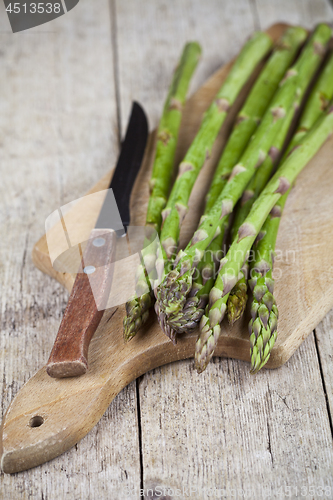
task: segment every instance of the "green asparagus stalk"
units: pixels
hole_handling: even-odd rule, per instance
[[[293,105],[297,91],[298,79],[297,69],[293,68],[288,71],[264,116],[262,121],[238,163],[234,166],[228,182],[220,194],[211,210],[201,218],[199,226],[192,239],[184,251],[179,252],[174,264],[174,269],[167,274],[155,291],[159,311],[168,316],[168,323],[172,326],[172,315],[176,316],[184,306],[187,297],[192,287],[192,277],[194,270],[202,258],[209,244],[220,232],[221,219],[226,220],[258,167],[265,159],[276,135],[279,131],[287,114],[287,110]]]
[[[250,285],[253,292],[253,300],[251,310],[252,318],[249,325],[251,347],[250,351],[251,359],[251,373],[256,373],[267,363],[277,335],[277,329],[278,311],[273,293],[274,283],[272,276],[274,250],[281,217],[285,203],[289,192],[282,196],[265,222],[260,232],[260,236],[255,253],[256,257],[252,265]],[[287,154],[298,145],[303,136],[308,132],[319,117],[324,112],[333,96],[333,54],[331,54],[315,85],[300,119],[297,130],[292,139],[287,150]]]
[[[292,122],[308,88],[322,61],[325,53],[325,47],[330,39],[331,35],[331,30],[327,25],[321,24],[316,28],[297,61],[294,66],[299,75],[298,91],[294,106],[290,110],[282,128],[275,140],[266,159],[258,169],[256,173],[245,190],[241,200],[241,205],[235,214],[234,231],[235,235],[248,214],[255,200],[261,192],[269,179],[274,167],[274,162],[278,157],[284,144]],[[314,50],[318,45],[320,43],[321,50]],[[301,129],[295,137],[297,139],[302,132]]]
[[[179,62],[176,68],[166,101],[164,107],[157,134],[157,139],[155,159],[152,174],[150,181],[150,195],[147,212],[146,220],[146,224],[155,228],[159,233],[162,221],[162,212],[166,205],[169,192],[174,160],[182,114],[190,82],[199,60],[201,56],[201,46],[196,42],[190,42],[185,45]]]
[[[247,99],[236,119],[236,123],[222,154],[206,199],[205,213],[209,212],[230,175],[232,168],[237,162],[241,156],[253,133],[257,127],[283,76],[295,57],[307,34],[303,28],[297,27],[290,27],[281,37],[251,90]],[[219,228],[221,232],[211,243],[205,252],[203,259],[199,264],[196,273],[197,277],[193,279],[193,285],[183,309],[171,318],[172,325],[179,334],[196,327],[203,313],[208,300],[208,296],[215,279],[209,277],[215,270],[217,259],[215,254],[221,254],[223,238],[227,221],[223,219]],[[168,319],[163,314],[163,329],[168,329],[168,336],[175,340],[176,333],[172,331],[167,323]],[[161,312],[158,305],[156,305],[157,317]]]
[[[277,333],[278,311],[275,299],[273,294],[274,286],[274,282],[272,277],[273,259],[274,252],[280,218],[290,190],[279,199],[271,212],[268,216],[261,230],[261,234],[265,235],[256,248],[256,261],[252,264],[251,277],[249,284],[253,294],[253,299],[251,309],[251,319],[249,325],[250,341],[251,373],[254,374],[265,365],[269,358],[276,339]]]
[[[331,52],[328,57],[320,74],[308,99],[306,105],[302,114],[296,131],[292,138],[287,150],[286,155],[295,147],[297,146],[303,136],[309,131],[316,121],[327,108],[332,98],[333,84],[332,85],[333,77],[332,75],[333,71],[333,53]]]
[[[204,116],[199,130],[179,167],[179,172],[166,206],[162,213],[163,221],[160,241],[165,255],[160,255],[160,260],[158,266],[164,267],[165,260],[172,260],[178,247],[180,227],[188,209],[188,201],[195,181],[206,159],[210,156],[214,142],[231,106],[235,101],[240,91],[251,75],[258,64],[271,48],[272,42],[269,36],[259,31],[246,43],[235,62],[222,86]]]
[[[247,259],[252,246],[260,230],[272,209],[283,195],[288,191],[298,175],[327,139],[333,132],[333,107],[331,104],[326,113],[318,119],[314,126],[301,140],[297,147],[290,154],[282,164],[253,205],[249,215],[238,231],[238,240],[234,240],[226,256],[220,263],[220,271],[214,286],[210,293],[209,302],[200,324],[200,333],[196,343],[195,356],[195,366],[199,373],[205,369],[214,352],[221,330],[221,325],[226,309],[226,305],[229,294],[235,284],[238,280],[241,267]]]
[[[212,148],[218,133],[228,113],[231,106],[235,101],[240,91],[258,64],[272,47],[272,41],[265,33],[257,32],[244,46],[227,77],[204,116],[199,130],[179,167],[179,173],[170,195],[167,205],[162,214],[163,222],[160,241],[161,245],[156,261],[156,266],[160,281],[171,266],[178,246],[180,227],[188,209],[188,201],[195,181],[206,159],[210,156]],[[161,308],[159,303],[155,303],[155,309],[160,325],[165,333],[175,342],[175,334],[171,327],[167,327],[165,311]]]
[[[161,214],[166,204],[170,186],[176,148],[183,109],[190,81],[201,55],[201,46],[196,42],[190,42],[185,45],[179,62],[175,70],[163,110],[157,133],[156,153],[150,183],[150,195],[146,218],[147,233],[155,233],[150,228],[159,234],[162,220]],[[124,319],[124,340],[127,341],[134,337],[136,333],[148,318],[154,295],[144,266],[140,266],[137,272],[136,282],[137,294],[126,303],[126,315]],[[143,252],[145,254],[152,251],[156,254],[156,249],[147,235]],[[145,262],[151,260],[149,255],[143,255]]]
[[[288,112],[287,117],[279,133],[275,139],[268,155],[264,162],[258,169],[243,194],[240,205],[236,211],[233,225],[232,238],[237,234],[239,228],[246,218],[254,202],[262,191],[267,183],[277,162],[299,107],[310,84],[322,61],[325,52],[312,50],[319,38],[322,41],[323,32],[327,38],[326,44],[331,36],[326,25],[319,25],[306,45],[295,65],[300,77],[298,91],[294,106]],[[241,317],[245,309],[247,298],[247,279],[243,276],[241,280],[235,286],[230,294],[227,306],[227,314],[230,325]]]
[[[206,202],[205,213],[209,212],[228,180],[232,170],[238,161],[261,120],[282,78],[289,67],[292,63],[299,49],[306,39],[307,31],[300,27],[290,27],[284,33],[278,41],[270,57],[251,90],[247,99],[244,105],[236,118],[236,122],[227,144],[224,149],[216,170],[206,198]]]

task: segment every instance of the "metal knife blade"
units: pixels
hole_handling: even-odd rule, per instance
[[[141,165],[144,153],[148,135],[148,122],[143,108],[137,102],[133,102],[132,109],[125,137],[122,143],[121,151],[117,163],[116,168],[109,186],[112,190],[125,231],[130,222],[130,213],[129,209],[130,197],[134,183]],[[107,197],[101,209],[95,228],[109,228],[110,214],[110,207],[108,201]]]

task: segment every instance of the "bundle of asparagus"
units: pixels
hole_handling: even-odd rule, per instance
[[[260,74],[236,119],[235,125],[228,141],[223,151],[206,198],[205,215],[212,208],[218,196],[227,183],[232,169],[240,158],[252,135],[257,128],[268,105],[277,89],[280,82],[286,71],[294,59],[296,54],[306,38],[306,31],[298,26],[287,29],[278,42],[268,61]],[[221,253],[225,230],[228,224],[228,218],[223,218],[219,227],[220,233],[210,244],[205,252],[204,256],[197,269],[197,277],[193,281],[192,288],[183,308],[177,313],[171,315],[168,319],[174,330],[172,337],[175,338],[175,334],[184,332],[196,327],[203,313],[208,300],[208,295],[214,283],[213,275]]]
[[[258,64],[269,51],[272,45],[271,39],[263,33],[258,32],[245,45],[236,60],[228,76],[204,116],[199,130],[179,167],[179,173],[170,195],[166,208],[163,213],[164,220],[161,235],[162,252],[158,255],[156,264],[160,280],[163,278],[165,271],[172,267],[174,258],[178,245],[180,229],[188,208],[188,201],[195,181],[205,161],[210,155],[214,142],[231,106],[235,101],[240,91],[251,75]],[[167,312],[161,306],[159,299],[155,304],[155,309],[159,323],[165,333],[175,343],[175,332],[172,326],[166,322]],[[155,295],[160,299],[159,288],[155,288]],[[178,294],[177,290],[173,289],[172,294]]]
[[[210,211],[202,217],[200,224],[192,239],[185,249],[180,251],[175,262],[174,269],[169,272],[155,291],[156,299],[156,310],[164,323],[166,317],[168,325],[173,327],[173,320],[183,308],[192,286],[192,278],[195,268],[203,257],[204,253],[212,239],[220,234],[221,220],[226,219],[232,211],[257,169],[265,160],[276,136],[280,131],[287,118],[287,111],[297,105],[300,88],[300,84],[304,71],[295,65],[286,74],[272,100],[259,126],[253,135],[249,144],[242,155],[238,163],[234,166],[227,183],[219,195]],[[326,25],[321,25],[316,31],[316,37],[311,43],[311,51],[323,55],[323,48],[328,41],[331,31]],[[308,66],[305,59],[303,65]]]
[[[167,199],[180,118],[172,136],[174,143],[160,169],[157,153],[153,174],[152,186],[159,186],[156,192],[152,189],[146,224],[160,232],[161,247],[149,245],[149,251],[143,252],[144,265],[138,271],[137,296],[127,303],[127,317],[124,321],[125,339],[132,338],[146,319],[155,294],[155,311],[163,331],[175,343],[177,334],[192,330],[200,321],[200,331],[195,348],[195,366],[199,373],[205,369],[213,355],[221,330],[221,323],[226,313],[232,325],[244,312],[248,296],[248,283],[253,294],[249,327],[250,343],[251,373],[255,373],[267,363],[277,336],[278,308],[274,297],[273,260],[280,219],[289,193],[297,176],[333,131],[333,54],[328,57],[307,100],[306,95],[326,54],[332,31],[325,23],[316,28],[293,65],[296,55],[307,37],[306,31],[299,27],[289,28],[277,43],[260,73],[235,121],[234,128],[225,146],[206,197],[206,206],[197,228],[187,246],[177,252],[180,229],[188,208],[188,202],[194,183],[205,161],[210,155],[214,142],[231,106],[258,64],[272,50],[272,40],[263,33],[256,33],[243,48],[223,85],[205,114],[198,132],[179,167],[178,176]],[[231,215],[234,221],[231,230],[231,246],[223,258],[222,249]],[[169,110],[173,94],[172,86],[163,113]],[[140,282],[150,286],[149,293],[140,293]],[[186,87],[195,65],[190,65],[185,77]],[[159,133],[159,139],[165,146],[169,141],[169,137]],[[159,131],[165,131],[162,118]],[[278,166],[283,149],[287,150]],[[304,110],[298,120],[299,112],[304,104]],[[250,251],[255,258],[249,262]],[[152,281],[157,272],[158,282]],[[286,144],[291,136],[291,141],[287,149]],[[296,132],[292,134],[298,119]],[[186,91],[181,95],[185,100]]]
[[[205,159],[209,156],[216,137],[226,117],[230,107],[237,97],[241,89],[259,63],[271,48],[272,42],[269,36],[264,33],[258,32],[247,42],[236,61],[226,81],[217,94],[213,102],[205,114],[200,128],[185,157],[179,167],[178,176],[170,194],[166,207],[159,205],[163,218],[163,225],[160,237],[162,251],[158,257],[156,265],[163,268],[168,259],[172,259],[177,248],[181,223],[187,211],[187,204],[192,188]],[[148,317],[148,311],[152,303],[151,294],[140,294],[140,282],[142,282],[145,290],[147,285],[145,272],[142,268],[138,273],[137,297],[132,298],[126,305],[127,316],[124,321],[124,338],[128,340],[133,337]],[[171,94],[173,88],[178,94],[178,102],[183,104],[186,96],[187,88],[192,71],[183,71],[183,78],[174,78],[179,85],[177,90],[177,83],[173,83],[165,107],[158,134],[163,137],[170,131],[170,124],[173,120],[165,116],[166,112],[170,112],[170,102],[175,102],[175,96]],[[159,155],[156,154],[152,179],[161,177],[158,173],[162,170],[166,172],[172,170],[175,148],[164,163],[159,161]],[[144,257],[150,268],[155,268],[155,253],[151,253]],[[177,141],[180,122],[180,116],[173,134]],[[163,182],[163,188],[165,185],[163,200],[165,202],[165,193],[168,192],[169,182]],[[154,198],[152,193],[148,207],[154,207]],[[152,249],[152,245],[144,245],[148,249]],[[150,223],[148,209],[147,224]],[[175,109],[180,108],[179,104]],[[182,60],[187,59],[183,56]]]

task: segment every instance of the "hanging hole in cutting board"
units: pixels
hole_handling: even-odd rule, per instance
[[[29,422],[29,426],[32,427],[40,427],[44,422],[44,418],[41,416],[35,415],[37,416],[32,417]]]

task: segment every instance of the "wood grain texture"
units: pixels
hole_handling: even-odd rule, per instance
[[[241,426],[266,428],[278,416],[273,440],[269,441],[267,432],[260,445],[268,458],[271,444],[280,458],[272,486],[274,499],[285,496],[275,488],[280,479],[284,485],[303,487],[327,483],[331,438],[324,412],[313,419],[313,408],[322,407],[323,391],[317,382],[319,371],[314,341],[311,335],[288,363],[279,370],[259,373],[254,387],[248,374],[248,363],[235,360],[216,360],[193,384],[192,361],[183,361],[157,369],[142,378],[137,390],[140,397],[142,460],[144,474],[140,476],[135,384],[128,385],[113,402],[97,426],[76,447],[52,462],[20,474],[0,477],[0,495],[4,498],[35,498],[53,499],[118,498],[124,487],[135,486],[137,492],[124,498],[136,499],[141,477],[143,487],[161,482],[183,486],[198,485],[199,491],[193,498],[207,499],[202,486],[214,486],[214,475],[218,470],[226,471],[222,457],[223,448],[214,446],[222,441],[233,456],[224,487],[257,484],[251,473],[258,462],[256,447],[248,433],[240,433]],[[9,174],[2,172],[1,199],[7,202],[0,207],[6,223],[1,230],[8,238],[0,240],[2,295],[2,338],[0,363],[5,376],[2,386],[2,412],[6,408],[23,383],[45,362],[66,303],[66,295],[55,281],[36,272],[29,257],[32,245],[42,232],[44,219],[54,208],[81,195],[115,160],[118,145],[109,143],[117,136],[116,113],[109,108],[113,101],[112,74],[112,55],[106,39],[111,39],[105,2],[100,0],[98,12],[87,8],[88,0],[82,0],[79,21],[70,23],[70,19],[78,19],[79,11],[74,9],[71,14],[58,20],[57,30],[66,30],[66,38],[56,33],[40,36],[41,44],[29,39],[33,33],[16,35],[16,45],[2,14],[0,18],[4,80],[10,84],[3,87],[0,105],[7,112],[1,115],[2,160]],[[142,1],[137,22],[125,20],[131,15],[132,1],[120,11],[122,31],[112,35],[113,48],[119,57],[118,66],[128,68],[119,88],[122,97],[121,122],[126,122],[131,96],[141,98],[142,87],[148,96],[153,126],[157,123],[170,75],[170,68],[167,61],[172,50],[175,65],[185,31],[190,39],[199,39],[204,46],[205,69],[194,83],[195,89],[217,68],[237,53],[253,26],[260,27],[251,2],[224,1],[220,3],[178,0],[171,5],[160,0]],[[287,2],[260,2],[265,13],[260,17],[264,28],[279,20],[311,26],[323,18],[321,14],[324,8],[332,21],[331,9],[325,0],[291,0]],[[333,325],[326,319],[323,328],[317,326],[316,335],[327,341],[318,345],[332,350],[321,356],[322,370],[327,374],[332,368],[323,364],[332,352]],[[276,374],[272,392],[274,405],[261,403],[271,379]],[[57,175],[56,179],[40,172],[48,155]],[[67,134],[46,139],[61,127],[49,129],[48,124],[66,124]],[[83,96],[94,96],[94,112],[86,114]],[[17,74],[15,62],[18,58],[27,60],[29,67]],[[157,398],[168,405],[168,412],[156,416],[162,405],[154,406]],[[53,107],[43,122],[35,109],[40,102],[39,113]],[[265,485],[265,468],[260,474],[256,468],[254,477]],[[209,419],[217,423],[216,434],[207,432]],[[70,92],[77,76],[81,84],[81,92]],[[240,404],[240,391],[246,392],[249,405]],[[71,114],[54,111],[68,103]],[[224,418],[222,431],[219,426],[227,408],[234,418]],[[286,406],[294,397],[298,401],[291,412]],[[39,82],[31,71],[31,67],[39,67]],[[102,110],[96,119],[95,109],[99,102]],[[312,19],[304,17],[304,10],[313,12]],[[8,237],[11,233],[16,244],[10,247]],[[38,174],[32,177],[28,160]],[[26,188],[34,183],[34,197]],[[11,174],[14,168],[20,174],[15,180]],[[160,15],[156,16],[156,4],[162,6]],[[320,440],[314,441],[318,423]],[[141,62],[146,66],[150,59],[149,70],[144,71]],[[34,98],[27,101],[24,89]],[[216,391],[213,384],[216,378],[220,388]],[[149,56],[140,60],[140,50]],[[268,468],[269,477],[273,477],[273,468]],[[183,446],[181,439],[186,433],[187,438]],[[305,386],[298,395],[299,384]],[[61,51],[54,48],[61,42]],[[75,111],[79,102],[80,115]],[[305,498],[317,497],[308,493]],[[269,6],[270,18],[265,14]],[[230,368],[236,379],[229,375]],[[238,16],[231,19],[230,12]],[[103,128],[98,125],[103,118]]]
[[[219,498],[232,498],[237,490],[237,498],[287,498],[286,485],[292,488],[291,498],[296,498],[295,488],[325,485],[333,488],[332,474],[333,454],[331,433],[313,339],[309,337],[286,365],[278,370],[260,372],[257,376],[249,376],[247,363],[230,359],[226,360],[215,358],[203,378],[196,373],[191,365],[173,364],[147,374],[140,382],[142,439],[144,463],[144,483],[148,489],[160,485],[174,489],[191,488],[197,491],[192,498],[209,499],[209,488],[215,488],[226,492]]]

